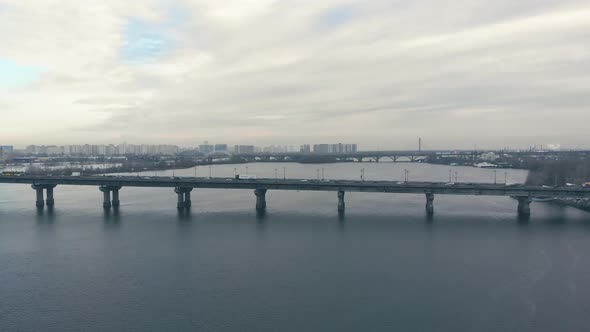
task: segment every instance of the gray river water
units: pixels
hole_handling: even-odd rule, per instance
[[[56,208],[39,212],[34,207],[34,192],[28,185],[0,185],[0,331],[170,331],[175,330],[226,331],[588,331],[590,317],[590,213],[544,203],[533,203],[530,222],[518,221],[515,201],[507,197],[435,196],[435,217],[426,218],[423,195],[346,193],[346,215],[338,216],[336,193],[268,191],[266,215],[256,215],[254,208],[255,197],[251,190],[193,190],[193,208],[185,215],[176,211],[176,197],[172,189],[122,188],[120,210],[105,212],[102,208],[101,194],[97,188],[60,186],[55,189]],[[423,164],[359,163],[312,165],[262,163],[211,167],[212,176],[232,177],[235,172],[267,177],[282,176],[302,178],[315,178],[323,166],[326,179],[360,179],[360,169],[365,167],[365,179],[401,180],[408,168],[410,180],[449,181],[449,167]],[[462,182],[494,182],[493,170],[453,166],[451,175]],[[507,170],[506,182],[523,182],[527,173],[523,171]],[[175,176],[194,176],[194,169],[173,171]],[[197,176],[209,176],[209,167],[198,167]],[[496,181],[504,183],[504,170],[496,172]],[[157,175],[172,175],[172,170]]]

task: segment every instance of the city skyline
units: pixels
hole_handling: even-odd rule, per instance
[[[16,154],[35,155],[123,155],[127,154],[144,155],[155,155],[159,154],[172,155],[189,151],[193,151],[207,154],[215,152],[229,152],[239,154],[257,153],[261,152],[276,153],[287,153],[291,152],[312,153],[332,153],[357,152],[357,144],[353,143],[337,143],[303,144],[298,146],[290,145],[279,145],[259,146],[244,144],[238,144],[232,145],[220,143],[213,144],[205,143],[186,147],[181,147],[176,145],[160,144],[130,144],[126,143],[116,144],[78,144],[56,145],[28,145],[24,148],[20,148],[9,145],[0,145],[0,153],[5,156]]]
[[[590,72],[587,60],[590,55],[590,4],[584,0],[471,1],[467,4],[451,1],[422,1],[395,4],[385,0],[305,2],[261,0],[251,1],[101,1],[82,5],[75,0],[52,4],[35,1],[0,0],[0,109],[3,125],[0,141],[20,147],[34,142],[59,145],[74,141],[104,143],[116,141],[189,145],[206,137],[212,141],[227,140],[258,145],[281,144],[293,145],[313,141],[352,141],[373,149],[409,149],[415,147],[415,137],[422,136],[428,148],[495,148],[555,144],[575,148],[589,148],[587,129]]]

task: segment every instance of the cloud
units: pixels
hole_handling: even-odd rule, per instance
[[[60,143],[129,141],[192,145],[204,140],[229,143],[282,144],[312,143],[329,140],[357,142],[364,148],[411,148],[419,135],[433,147],[471,147],[479,132],[478,147],[526,146],[548,142],[576,146],[589,140],[586,128],[590,91],[590,6],[587,1],[563,0],[483,1],[356,1],[236,0],[230,1],[180,0],[175,1],[151,0],[46,3],[32,0],[0,0],[0,101],[3,120],[16,125],[2,129],[0,140],[17,145]]]

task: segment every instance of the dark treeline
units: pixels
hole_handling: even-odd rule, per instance
[[[569,183],[580,185],[590,181],[590,160],[584,159],[586,160],[542,160],[530,162],[528,166],[529,172],[526,183],[530,185],[541,185],[562,186]]]

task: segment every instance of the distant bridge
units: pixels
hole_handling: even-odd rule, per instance
[[[533,157],[541,159],[553,159],[582,157],[586,158],[590,158],[590,151],[582,150],[532,151],[479,150],[430,150],[418,151],[392,150],[390,151],[364,151],[340,153],[312,153],[290,152],[280,152],[276,153],[268,152],[247,153],[237,154],[224,151],[214,152],[205,155],[197,153],[189,156],[197,157],[212,162],[216,159],[221,159],[225,158],[241,162],[274,161],[280,162],[295,161],[299,162],[323,160],[343,161],[370,162],[379,162],[385,160],[393,162],[419,162],[439,160],[449,158],[454,158],[469,161],[475,161],[481,158],[482,155],[490,153],[500,156],[506,155],[514,157]]]
[[[569,198],[590,198],[590,189],[586,188],[562,187],[548,187],[478,183],[401,182],[385,181],[318,180],[300,179],[252,179],[175,177],[104,176],[0,176],[0,183],[25,184],[30,184],[36,192],[36,206],[42,209],[46,203],[49,207],[54,205],[54,188],[59,185],[97,186],[103,194],[103,207],[108,208],[120,206],[119,190],[124,187],[160,187],[173,188],[178,197],[177,208],[182,209],[189,208],[192,204],[190,194],[193,189],[247,189],[254,190],[257,210],[264,210],[266,206],[265,194],[269,190],[326,191],[337,192],[338,202],[338,211],[343,213],[345,205],[344,198],[345,192],[368,192],[379,193],[424,194],[426,198],[426,211],[431,216],[434,212],[434,194],[455,195],[509,196],[517,198],[519,216],[530,216],[530,204],[534,197]],[[44,190],[47,195],[44,201]]]

